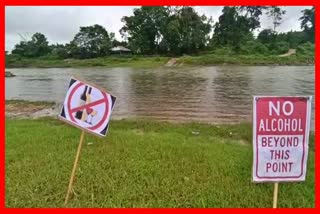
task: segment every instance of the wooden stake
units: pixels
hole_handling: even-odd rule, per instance
[[[66,206],[68,202],[69,197],[71,192],[73,183],[75,176],[76,169],[80,154],[84,139],[85,132],[83,131],[82,131],[79,144],[76,156],[73,167],[70,179],[67,193],[64,204]]]
[[[278,184],[280,183],[277,182],[275,183],[274,184],[274,189],[273,204],[273,208],[277,208],[278,193]]]

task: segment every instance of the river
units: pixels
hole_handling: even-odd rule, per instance
[[[212,66],[208,67],[183,67],[146,69],[124,68],[58,68],[42,69],[38,68],[6,69],[18,76],[5,79],[5,99],[19,99],[37,101],[53,101],[60,104],[62,103],[66,92],[70,77],[73,76],[82,78],[99,85],[115,96],[117,100],[112,117],[116,119],[127,118],[150,118],[159,120],[178,121],[192,121],[214,123],[233,123],[252,120],[252,105],[253,95],[314,95],[314,77],[315,71],[314,66]],[[314,127],[314,102],[313,100],[312,127]]]

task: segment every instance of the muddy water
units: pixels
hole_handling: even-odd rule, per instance
[[[77,76],[102,86],[118,98],[113,116],[115,118],[151,118],[160,120],[179,121],[194,121],[214,123],[228,122],[251,121],[252,109],[252,95],[314,95],[314,66],[214,66],[212,67],[192,67],[145,69],[121,68],[107,68],[73,69],[69,68],[55,69],[6,69],[18,76],[11,78],[6,78],[6,99],[18,99],[62,102],[64,98],[70,76]],[[312,115],[314,119],[314,109]]]

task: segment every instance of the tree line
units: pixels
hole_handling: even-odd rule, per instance
[[[278,33],[277,29],[281,25],[283,16],[287,13],[281,7],[275,6],[243,6],[235,7],[227,6],[223,8],[222,13],[217,22],[213,23],[212,18],[204,15],[200,15],[195,11],[193,7],[183,6],[156,6],[144,6],[134,9],[132,16],[125,16],[121,19],[123,25],[120,31],[123,41],[116,40],[114,32],[109,32],[102,26],[97,24],[92,26],[80,27],[80,31],[74,36],[73,40],[66,44],[56,44],[50,45],[45,35],[41,33],[35,33],[30,40],[24,40],[14,46],[12,54],[29,58],[47,56],[52,56],[64,59],[69,58],[75,58],[80,59],[102,57],[111,54],[110,48],[120,45],[129,48],[134,54],[149,55],[170,55],[174,56],[186,54],[197,54],[202,51],[208,51],[227,47],[237,53],[242,53],[251,52],[277,54],[283,52],[289,48],[297,48],[297,46],[308,42],[314,43],[314,7],[301,11],[301,17],[296,21],[300,21],[302,31],[292,31],[285,33]],[[263,14],[267,14],[272,21],[273,29],[262,29],[256,39],[254,36],[254,31],[260,28],[260,18]]]

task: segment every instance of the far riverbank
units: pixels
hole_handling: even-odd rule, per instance
[[[201,65],[205,66],[222,65],[250,65],[254,66],[265,65],[270,65],[274,66],[287,65],[297,66],[312,65],[314,64],[314,56],[306,55],[294,55],[282,57],[275,55],[230,55],[208,54],[195,56],[183,56],[175,58],[160,56],[111,56],[99,58],[87,59],[55,59],[43,57],[39,58],[27,58],[12,56],[10,55],[6,56],[6,68],[67,68],[90,67],[122,67],[145,68],[150,68],[162,66],[166,66],[170,67],[175,66],[196,66]]]

